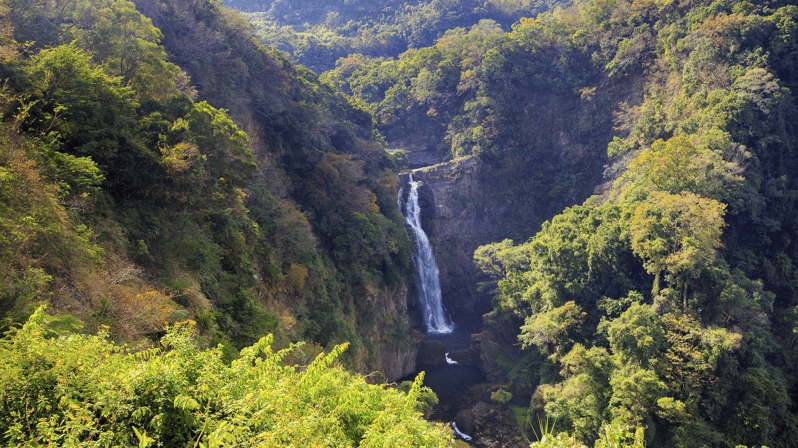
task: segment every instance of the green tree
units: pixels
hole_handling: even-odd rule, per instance
[[[689,278],[696,278],[703,267],[712,262],[716,255],[716,249],[721,245],[720,238],[724,225],[723,216],[726,206],[712,199],[703,198],[692,193],[670,194],[658,191],[653,193],[648,200],[638,205],[631,220],[630,233],[632,248],[637,255],[644,259],[644,265],[647,271],[655,276],[653,292],[655,298],[660,292],[660,275],[664,270],[667,274],[667,279],[676,289],[677,297],[686,309],[686,290]]]
[[[697,148],[685,137],[678,136],[670,138],[667,142],[660,139],[653,143],[650,150],[645,150],[630,163],[627,174],[635,179],[640,185],[648,189],[676,194],[688,192],[701,196],[720,199],[725,195],[722,188],[728,183],[742,180],[740,173],[739,159],[728,161],[724,160],[721,154],[710,150]],[[726,144],[707,138],[707,143],[716,146],[731,146],[730,141]]]
[[[133,2],[125,0],[105,0],[97,1],[75,0],[65,3],[60,7],[62,16],[65,40],[77,42],[79,46],[90,53],[94,61],[105,69],[110,76],[121,77],[121,85],[134,87],[138,100],[153,99],[163,101],[182,90],[191,93],[184,74],[174,64],[167,62],[167,55],[160,43],[164,35],[152,24],[151,20],[140,13]]]
[[[571,339],[567,337],[570,333],[578,331],[580,325],[587,315],[572,301],[546,312],[539,313],[527,318],[519,336],[519,340],[524,348],[535,345],[544,351],[561,357],[566,351],[566,347]]]
[[[252,156],[246,133],[239,129],[229,117],[224,110],[218,110],[204,101],[195,104],[185,117],[176,121],[171,131],[178,134],[185,128],[188,132],[186,138],[197,147],[206,162],[207,171],[223,190],[245,185],[252,176],[256,166],[251,160]]]

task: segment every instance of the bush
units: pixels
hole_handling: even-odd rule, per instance
[[[46,331],[51,319],[40,306],[24,326],[11,331],[8,338],[0,342],[0,445],[79,445],[84,446],[135,445],[184,446],[201,444],[205,446],[362,446],[444,447],[450,445],[451,433],[445,426],[426,422],[415,409],[423,391],[421,374],[406,394],[392,388],[367,384],[363,377],[351,374],[333,364],[348,344],[339,345],[328,354],[321,353],[310,365],[293,367],[281,362],[296,346],[274,353],[271,349],[271,335],[242,350],[240,356],[229,365],[221,361],[222,348],[202,350],[193,339],[194,323],[181,323],[169,328],[158,347],[135,354],[108,341],[106,333],[92,336]]]

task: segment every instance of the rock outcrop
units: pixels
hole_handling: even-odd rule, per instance
[[[377,345],[375,352],[378,353],[381,377],[375,379],[375,383],[394,382],[417,371],[418,343],[405,347],[393,347],[385,342]],[[417,340],[423,339],[423,334],[414,330],[414,339]]]
[[[361,328],[361,333],[364,339],[375,345],[370,358],[365,350],[361,350],[360,357],[357,362],[360,372],[368,377],[369,381],[376,383],[394,382],[417,371],[417,360],[419,349],[426,336],[415,328],[415,323],[410,317],[408,309],[408,289],[405,285],[392,290],[382,290],[376,287],[370,288],[366,298],[374,307],[380,307],[379,318],[375,324]],[[396,341],[396,334],[404,333],[408,336]]]
[[[438,366],[446,363],[446,347],[442,342],[435,340],[427,340],[422,342],[419,348],[416,361],[418,366]]]
[[[481,446],[492,448],[518,448],[530,446],[520,438],[520,431],[509,416],[508,408],[503,405],[491,404],[481,401],[470,408],[461,410],[455,417],[455,423],[460,431],[471,436],[474,442]]]
[[[500,346],[495,334],[491,330],[486,330],[480,333],[472,335],[472,345],[470,349],[476,352],[478,358],[477,365],[486,376],[487,380],[491,382],[498,381],[499,366],[498,365],[499,352]]]

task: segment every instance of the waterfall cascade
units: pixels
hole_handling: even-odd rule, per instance
[[[439,278],[439,271],[434,258],[429,240],[421,225],[421,208],[419,204],[419,195],[418,188],[420,183],[413,180],[411,174],[408,183],[410,187],[406,201],[403,201],[404,187],[399,192],[398,203],[406,222],[413,230],[417,246],[417,251],[414,259],[419,280],[419,296],[423,311],[424,322],[427,328],[427,332],[431,334],[448,334],[454,330],[454,324],[446,317],[442,302]]]

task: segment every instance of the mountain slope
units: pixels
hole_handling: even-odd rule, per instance
[[[299,63],[308,67],[317,73],[333,69],[338,59],[354,54],[363,54],[374,57],[395,57],[407,50],[430,46],[447,31],[459,27],[469,27],[483,20],[494,21],[506,30],[522,17],[533,17],[557,3],[551,1],[501,0],[478,1],[474,0],[390,1],[360,0],[343,2],[335,1],[283,1],[259,2],[243,0],[228,0],[224,4],[250,13],[248,17],[257,29],[257,35],[267,44],[287,53]]]
[[[190,317],[198,321],[205,338],[232,348],[247,345],[269,332],[276,332],[281,344],[303,339],[323,347],[347,340],[353,345],[344,358],[355,369],[372,372],[411,351],[414,343],[405,311],[411,248],[395,205],[395,160],[383,150],[369,113],[363,107],[318,81],[317,76],[258,44],[243,17],[212,2],[78,2],[54,5],[11,1],[3,16],[11,32],[5,40],[10,56],[1,67],[8,81],[3,99],[7,191],[22,187],[33,196],[5,196],[6,227],[19,235],[3,241],[8,267],[4,272],[6,314],[22,320],[34,301],[47,300],[86,321],[89,328],[110,324],[114,338],[156,337],[167,322]],[[401,363],[385,373],[393,378],[406,374]],[[31,41],[23,48],[14,42]]]

